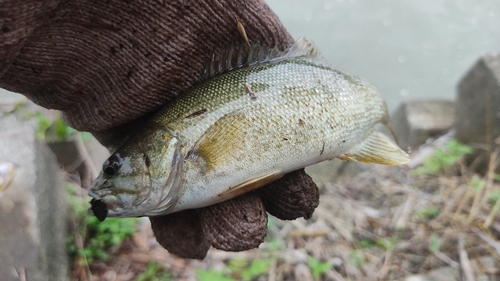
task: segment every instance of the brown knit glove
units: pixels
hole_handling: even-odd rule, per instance
[[[184,92],[200,80],[205,64],[214,54],[244,40],[237,28],[238,21],[242,24],[250,42],[285,48],[294,42],[277,18],[262,0],[237,1],[227,0],[112,0],[108,1],[96,0],[3,0],[0,6],[0,87],[23,94],[44,107],[61,110],[67,121],[77,129],[91,132],[105,145],[112,150],[119,146],[126,136],[134,132],[152,112]],[[318,190],[310,178],[301,170],[286,175],[281,179],[259,190],[219,204],[196,210],[189,210],[166,216],[151,218],[152,226],[159,243],[172,252],[182,257],[203,258],[210,246],[230,251],[239,251],[257,247],[263,240],[266,233],[267,211],[283,220],[310,216],[318,203]]]

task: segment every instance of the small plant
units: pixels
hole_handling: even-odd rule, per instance
[[[442,170],[455,164],[465,155],[473,152],[472,148],[466,145],[462,144],[456,139],[452,139],[448,142],[441,148],[436,149],[434,153],[423,161],[423,165],[415,169],[413,173],[417,175],[424,174],[428,174],[435,175]]]
[[[47,142],[57,142],[66,141],[70,136],[79,132],[65,123],[61,117],[51,120],[46,116],[40,113],[35,115],[37,125],[36,134],[38,138]],[[80,132],[83,141],[86,142],[93,136],[89,132]]]
[[[328,270],[333,266],[330,262],[326,262],[322,263],[313,257],[309,256],[307,261],[308,261],[309,268],[311,269],[314,280],[320,280],[320,277]]]
[[[423,210],[416,211],[415,213],[418,217],[422,218],[426,218],[431,219],[437,217],[438,213],[439,215],[440,210],[438,207],[434,206],[430,207],[429,207]]]
[[[491,202],[492,205],[495,205],[500,199],[500,189],[496,189],[494,190],[490,193],[488,197]]]
[[[109,259],[109,255],[107,251],[110,247],[121,244],[124,240],[132,236],[136,231],[136,225],[137,219],[133,218],[121,219],[123,218],[109,218],[101,223],[95,216],[91,216],[87,214],[88,202],[77,194],[77,189],[72,185],[68,185],[67,191],[70,195],[70,216],[72,229],[66,239],[67,249],[71,257],[78,258],[89,263],[96,259],[103,260]]]
[[[370,249],[371,248],[376,244],[375,241],[374,241],[370,239],[364,239],[359,242],[361,247],[366,249]]]
[[[250,262],[244,259],[233,259],[229,261],[228,266],[231,272],[232,276],[237,278],[238,280],[249,281],[255,279],[255,278],[268,272],[272,261],[271,259],[257,260],[257,259]]]
[[[478,192],[482,190],[486,185],[486,181],[477,175],[474,175],[471,179],[469,183],[470,187],[476,192]]]
[[[395,236],[393,236],[389,239],[383,239],[381,238],[376,240],[375,242],[377,246],[383,249],[388,250],[392,250],[397,244],[400,240],[399,237]]]
[[[364,254],[363,251],[359,250],[352,250],[354,251],[349,251],[348,256],[348,262],[352,265],[358,267],[358,266],[362,266],[365,262]]]
[[[438,252],[442,244],[440,237],[435,233],[434,232],[430,235],[429,244],[429,250],[433,253],[434,253]]]
[[[136,277],[136,281],[168,281],[173,280],[171,275],[163,269],[161,265],[156,262],[152,261],[153,262],[149,262],[144,272],[140,274]]]
[[[244,270],[241,274],[241,277],[243,281],[249,281],[255,278],[268,272],[271,264],[271,259],[265,259],[263,260],[254,260],[251,262],[249,267]]]
[[[197,270],[195,271],[197,276],[198,276],[198,281],[235,281],[234,279],[226,276],[225,275],[222,271],[217,271],[213,269],[208,269],[210,270]]]

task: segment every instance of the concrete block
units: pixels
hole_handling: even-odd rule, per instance
[[[457,107],[455,122],[456,132],[456,136],[459,141],[474,147],[484,147],[483,152],[475,156],[483,158],[482,163],[488,160],[491,153],[499,145],[494,141],[500,137],[500,53],[483,55],[465,75],[458,84]]]
[[[430,138],[438,136],[451,129],[454,123],[455,105],[454,101],[444,100],[410,100],[402,103],[396,110],[390,119],[390,124],[393,129],[399,145],[404,149],[410,148],[415,149]]]
[[[17,165],[15,173],[11,183],[0,194],[0,279],[5,281],[16,280],[68,280],[68,263],[65,244],[67,214],[66,196],[62,176],[54,156],[44,143],[38,141],[34,130],[35,120],[24,121],[26,112],[5,112],[6,105],[0,105],[0,162],[11,162]]]

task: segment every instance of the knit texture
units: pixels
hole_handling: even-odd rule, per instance
[[[250,42],[284,48],[294,43],[292,38],[263,0],[161,0],[2,0],[0,7],[0,87],[23,94],[43,107],[61,110],[65,119],[76,129],[91,132],[105,145],[112,150],[119,146],[127,136],[133,133],[155,110],[171,101],[200,81],[206,64],[214,53],[220,53],[231,46],[242,43],[244,39],[238,29],[238,21],[243,27]],[[224,250],[236,251],[257,247],[265,236],[267,217],[264,206],[280,217],[290,219],[302,216],[309,217],[317,203],[317,187],[301,169],[263,188],[273,188],[269,193],[259,192],[260,196],[265,198],[264,205],[255,192],[214,206],[151,218],[152,228],[159,243],[173,253],[182,257],[202,259],[211,245]]]
[[[294,41],[264,2],[259,0],[238,1],[226,0],[171,0],[167,1],[151,0],[75,0],[62,2],[54,9],[58,2],[40,4],[36,1],[3,0],[2,12],[8,14],[3,18],[16,20],[2,23],[1,33],[5,43],[1,44],[6,59],[0,79],[0,86],[12,91],[22,93],[43,107],[61,110],[68,122],[78,130],[97,132],[107,146],[136,128],[125,125],[158,108],[199,82],[206,64],[214,53],[219,52],[243,41],[237,26],[238,20],[243,25],[250,41],[271,46],[288,46]],[[37,11],[37,5],[44,9]]]

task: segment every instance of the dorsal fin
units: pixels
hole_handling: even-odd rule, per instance
[[[229,49],[218,55],[214,55],[204,71],[203,79],[207,79],[222,73],[228,72],[232,70],[253,66],[266,63],[273,63],[281,61],[285,59],[304,57],[315,58],[319,56],[313,42],[312,42],[305,38],[299,38],[292,46],[282,52],[276,47],[272,48],[262,45],[253,45],[243,44],[229,48]]]

